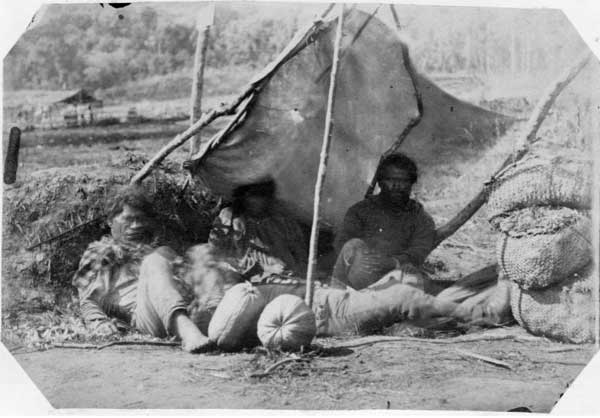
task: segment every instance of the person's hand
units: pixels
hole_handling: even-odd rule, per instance
[[[95,335],[102,336],[109,336],[120,333],[117,327],[112,321],[108,320],[98,320],[93,323],[92,327],[92,331]]]
[[[410,263],[396,263],[396,270],[401,270],[404,274],[408,274],[412,275],[421,273],[420,272],[420,270],[412,264]]]
[[[400,264],[397,261],[395,269],[393,272],[397,280],[399,280],[402,284],[406,284],[424,290],[425,286],[424,280],[421,271],[411,263],[404,263]]]
[[[276,264],[264,265],[263,269],[265,273],[274,274],[282,274],[284,271],[284,265],[279,263],[274,263]]]

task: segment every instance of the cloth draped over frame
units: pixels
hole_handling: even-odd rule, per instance
[[[239,123],[215,135],[188,163],[191,172],[215,193],[228,196],[236,186],[271,176],[277,180],[280,199],[284,200],[300,219],[308,223],[312,217],[313,196],[325,119],[328,86],[336,21],[324,22],[324,28],[298,41],[298,51],[263,82],[247,107],[240,111]],[[363,199],[382,154],[389,150],[412,118],[418,115],[416,92],[408,69],[409,59],[406,48],[395,32],[375,17],[365,23],[371,16],[354,8],[348,11],[345,18],[336,91],[333,134],[322,204],[322,221],[324,226],[337,226],[350,206]],[[422,75],[416,74],[425,110],[421,122],[410,132],[401,149],[416,160],[417,164],[423,163],[442,141],[467,145],[474,139],[484,144],[512,123],[512,119],[462,101],[448,94]]]

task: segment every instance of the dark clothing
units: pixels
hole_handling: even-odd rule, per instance
[[[418,202],[410,199],[402,209],[386,203],[380,194],[357,203],[348,210],[341,229],[336,240],[337,260],[334,266],[332,284],[348,285],[357,290],[366,288],[380,279],[387,273],[408,264],[419,268],[432,249],[435,237],[435,225],[432,219]]]
[[[357,238],[352,238],[344,244],[337,258],[332,275],[332,286],[336,287],[343,288],[347,285],[357,290],[363,289],[378,281],[387,273],[395,267],[394,260],[390,257],[376,251],[372,251],[365,241]]]
[[[417,267],[421,265],[432,249],[435,238],[435,224],[431,217],[418,202],[410,199],[404,209],[394,208],[384,203],[380,194],[366,199],[356,204],[349,209],[345,217],[336,241],[336,250],[339,254],[344,244],[353,238],[358,238],[364,241],[372,250],[386,257],[391,257],[400,264],[410,263]]]
[[[209,243],[227,255],[234,258],[237,262],[235,267],[241,274],[256,267],[265,272],[275,271],[280,272],[288,272],[301,276],[305,274],[307,253],[305,236],[300,226],[293,216],[276,202],[270,210],[268,215],[260,219],[253,219],[241,214],[234,214],[230,207],[223,209],[215,220],[209,238]]]

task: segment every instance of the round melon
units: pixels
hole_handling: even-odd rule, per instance
[[[265,347],[272,349],[280,349],[290,351],[294,351],[298,350],[303,346],[309,346],[316,333],[316,320],[313,311],[306,305],[302,299],[297,296],[286,294],[277,297],[266,306],[259,318],[257,329],[257,333],[260,340]]]
[[[234,286],[227,291],[216,309],[208,326],[208,338],[220,348],[227,351],[234,351],[244,347],[256,345],[258,341],[256,336],[257,322],[266,304],[264,297],[249,283],[241,283]]]
[[[519,287],[516,283],[512,283],[511,296],[511,308],[514,317],[520,325],[532,334],[544,336],[560,341],[572,343],[593,342],[595,321],[594,312],[593,288],[594,275],[591,269],[587,269],[580,274],[574,274],[565,280],[546,289],[536,290],[526,290]]]

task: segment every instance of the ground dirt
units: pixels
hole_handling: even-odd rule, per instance
[[[347,348],[333,348],[340,345],[353,345],[362,339],[317,339],[314,343],[322,347],[309,361],[288,363],[267,377],[249,377],[251,373],[262,371],[284,356],[269,357],[266,352],[187,354],[177,347],[115,346],[100,350],[55,348],[44,352],[14,353],[16,359],[55,408],[120,408],[143,409],[150,408],[315,409],[390,409],[507,411],[517,407],[525,407],[535,412],[548,412],[593,355],[593,347],[589,345],[573,347],[542,340],[521,342],[512,339],[438,344],[427,341],[393,341]],[[511,370],[462,356],[457,350],[467,351],[504,361],[511,366]],[[511,327],[509,333],[524,336],[528,335],[518,327]],[[485,333],[493,337],[494,331]]]

